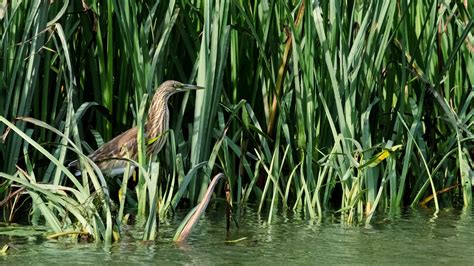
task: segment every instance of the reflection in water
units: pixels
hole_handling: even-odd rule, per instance
[[[220,263],[249,263],[253,264],[275,262],[279,264],[295,262],[300,264],[359,263],[365,264],[406,263],[456,263],[471,264],[474,256],[474,246],[471,242],[474,238],[474,225],[473,212],[450,209],[442,209],[435,219],[430,210],[405,210],[393,217],[378,217],[368,229],[361,226],[343,226],[337,218],[327,214],[329,218],[321,222],[307,221],[298,214],[287,213],[274,215],[272,224],[266,224],[266,215],[258,216],[252,208],[244,208],[238,216],[239,230],[233,225],[229,236],[225,233],[226,224],[224,208],[219,207],[206,213],[191,235],[186,245],[176,246],[172,241],[174,233],[185,213],[178,213],[173,218],[162,222],[159,233],[160,239],[156,242],[135,241],[130,235],[121,242],[108,247],[99,244],[50,241],[35,237],[12,237],[0,236],[0,245],[8,243],[13,247],[6,256],[0,256],[0,264],[25,263],[45,264],[114,262],[122,264],[151,263],[213,264]],[[229,239],[244,238],[244,240],[234,243],[225,243]]]

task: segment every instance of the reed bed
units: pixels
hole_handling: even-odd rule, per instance
[[[143,239],[156,239],[157,220],[170,214],[186,199],[193,206],[202,200],[213,176],[220,171],[226,176],[234,206],[256,204],[259,212],[266,210],[268,223],[282,211],[300,212],[309,219],[322,219],[328,209],[339,213],[344,224],[369,224],[377,213],[396,213],[403,206],[424,206],[436,213],[443,207],[471,208],[474,159],[474,47],[473,24],[474,4],[469,1],[247,1],[243,0],[215,1],[186,0],[176,1],[4,1],[0,5],[0,131],[4,133],[0,147],[0,194],[3,219],[10,222],[27,219],[30,224],[48,226],[52,232],[90,235],[94,240],[108,242],[119,239],[122,228],[133,216],[141,227]],[[147,158],[144,153],[143,126],[150,98],[160,83],[168,79],[197,84],[206,89],[174,97],[169,101],[172,110],[167,145],[156,158]],[[86,155],[132,125],[140,127],[138,162],[139,170],[134,175],[111,179],[103,175]],[[66,163],[79,158],[86,166],[79,178],[69,171]],[[225,185],[216,186],[216,196],[223,197]]]

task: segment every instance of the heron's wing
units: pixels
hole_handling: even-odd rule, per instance
[[[102,170],[107,169],[118,167],[122,167],[125,165],[125,161],[119,160],[114,160],[111,158],[128,158],[136,161],[137,151],[137,128],[135,127],[124,132],[113,139],[106,143],[89,156]]]
[[[125,161],[121,160],[115,160],[112,158],[128,158],[136,161],[137,151],[137,128],[135,127],[124,132],[103,145],[91,154],[88,156],[91,160],[95,162],[101,170],[108,170],[125,166]],[[75,160],[68,165],[69,168],[74,169],[78,169],[78,162],[79,161]]]

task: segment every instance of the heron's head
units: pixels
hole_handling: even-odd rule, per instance
[[[182,92],[192,90],[203,89],[205,88],[196,85],[188,84],[184,84],[180,82],[172,80],[168,80],[161,84],[159,88],[157,90],[156,94],[167,99],[172,95],[178,92]]]

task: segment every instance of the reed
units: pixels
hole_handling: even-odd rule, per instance
[[[233,202],[237,204],[256,203],[259,212],[268,209],[268,223],[280,210],[301,212],[311,219],[322,219],[327,209],[339,212],[344,223],[370,223],[376,213],[397,213],[400,207],[423,204],[431,207],[434,213],[446,206],[472,207],[474,98],[474,67],[473,4],[466,1],[429,2],[417,1],[247,1],[243,0],[215,1],[186,0],[176,1],[93,1],[8,1],[7,5],[0,4],[0,132],[6,132],[0,145],[0,194],[4,219],[15,220],[17,211],[31,212],[30,223],[48,225],[54,233],[82,230],[97,240],[109,242],[118,237],[127,217],[134,215],[143,230],[143,239],[155,239],[159,219],[167,216],[186,198],[194,206],[202,200],[214,173],[223,172],[228,179]],[[135,164],[140,169],[137,178],[105,178],[85,155],[132,125],[142,129],[150,96],[161,81],[174,79],[203,86],[205,90],[172,97],[169,140],[157,158],[146,158],[144,150],[143,132],[139,134],[141,156]],[[63,166],[78,157],[87,165],[80,179]],[[223,196],[223,185],[216,185],[216,196]],[[33,203],[30,209],[18,204],[18,200]],[[27,193],[21,197],[17,185],[23,187]]]

